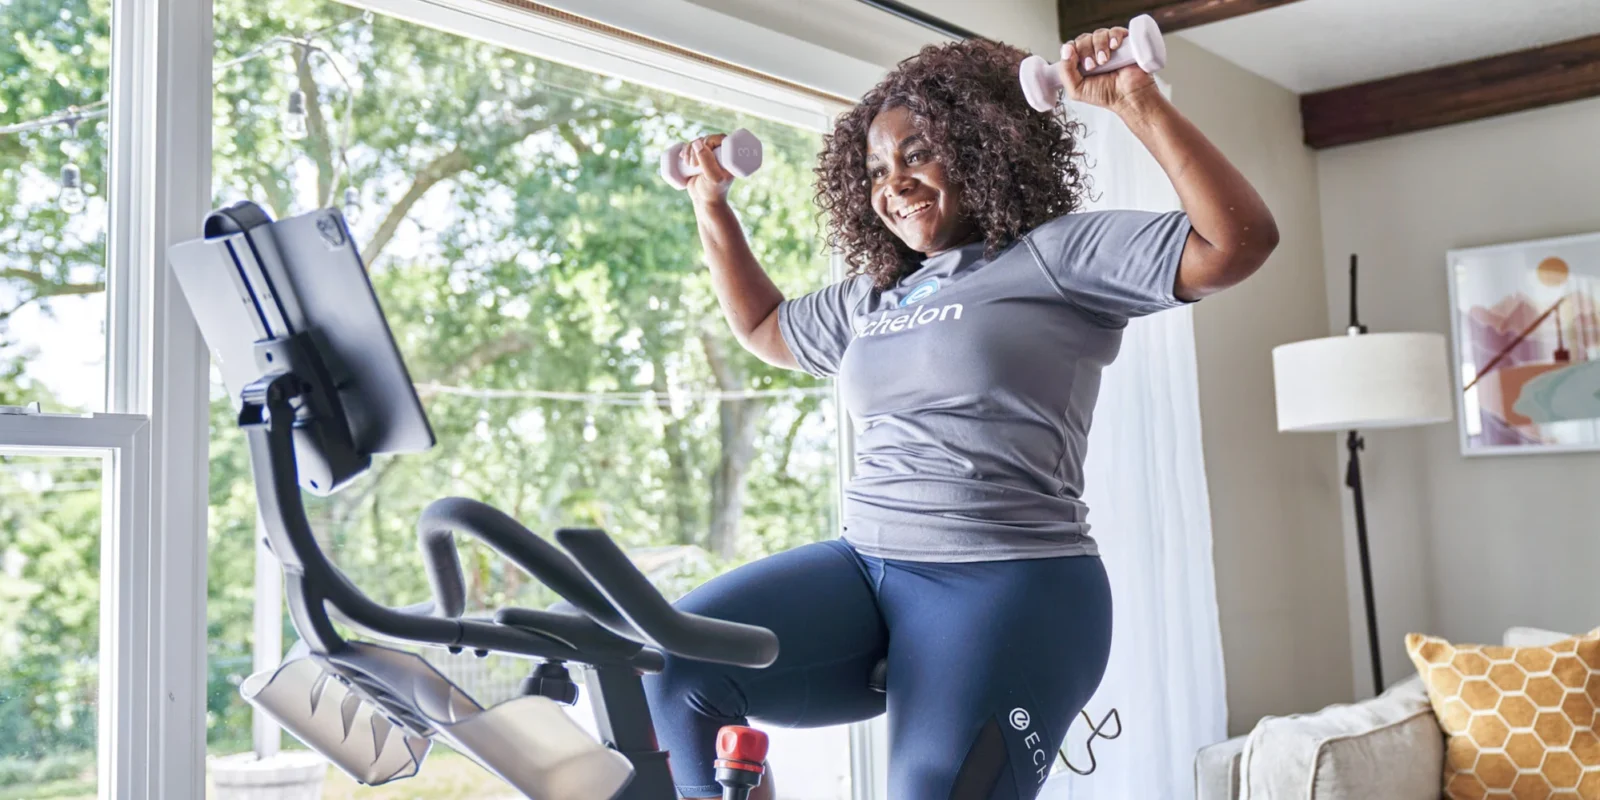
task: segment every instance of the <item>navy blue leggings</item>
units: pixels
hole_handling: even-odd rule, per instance
[[[1112,616],[1109,583],[1098,556],[949,564],[886,560],[862,556],[841,539],[806,545],[737,568],[691,591],[676,605],[692,613],[768,627],[780,637],[780,655],[767,669],[749,669],[670,658],[663,673],[644,677],[648,701],[680,795],[687,797],[722,797],[713,770],[715,735],[722,725],[829,726],[869,719],[888,710],[890,731],[889,796],[898,800],[1023,800],[1036,797],[1068,728],[1101,681],[1109,654]],[[888,657],[888,696],[869,689],[869,672],[884,655]]]

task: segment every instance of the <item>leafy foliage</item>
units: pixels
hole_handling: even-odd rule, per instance
[[[97,459],[56,459],[0,457],[0,755],[38,758],[60,751],[92,750],[96,740],[96,701],[98,678],[95,656],[99,649],[100,464]]]
[[[820,139],[816,134],[384,17],[364,18],[346,5],[324,0],[217,0],[213,155],[215,203],[252,199],[280,218],[327,205],[343,205],[440,442],[429,454],[382,459],[352,488],[310,506],[324,548],[358,585],[382,603],[412,603],[428,596],[412,525],[426,502],[452,493],[486,500],[546,535],[557,526],[599,526],[616,536],[672,596],[749,559],[833,535],[834,421],[824,386],[802,374],[773,369],[737,347],[719,313],[687,200],[655,175],[656,155],[674,140],[747,126],[767,145],[762,172],[733,191],[757,256],[791,296],[825,282],[829,263],[810,204],[810,170]],[[51,491],[36,479],[47,471],[59,485],[98,481],[98,468],[49,462],[0,475],[0,758],[93,749],[100,493]],[[72,216],[56,207],[53,187],[65,129],[0,136],[0,404],[38,399],[58,406],[28,369],[36,344],[8,339],[7,308],[104,291],[106,123],[77,130],[90,207]],[[235,402],[215,385],[210,412],[208,726],[214,752],[249,747],[250,716],[236,689],[251,664],[255,507],[247,450],[234,422]],[[8,0],[0,5],[0,125],[102,100],[109,90],[109,0]],[[554,598],[484,548],[463,544],[472,606],[543,606]],[[295,87],[307,94],[307,138],[285,138],[280,113]],[[279,40],[313,33],[311,50]]]

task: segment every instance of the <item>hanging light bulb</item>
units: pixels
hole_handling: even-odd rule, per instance
[[[348,224],[355,224],[359,220],[362,209],[360,203],[360,194],[354,186],[346,188],[344,192],[342,212]]]
[[[61,171],[60,190],[58,196],[58,205],[65,213],[76,214],[86,207],[86,196],[82,188],[81,172],[74,162],[83,152],[82,144],[77,140],[78,125],[81,120],[75,107],[69,109],[69,115],[64,121],[70,136],[61,143],[60,150],[68,158]]]
[[[593,415],[589,415],[586,421],[585,427],[583,432],[583,436],[586,442],[593,442],[597,439],[598,433]]]
[[[69,214],[75,214],[83,210],[86,205],[86,196],[81,187],[81,175],[78,167],[70,162],[62,166],[61,177],[61,187],[58,196],[58,204],[61,210]]]
[[[285,137],[291,140],[297,140],[304,139],[308,134],[306,115],[305,95],[299,88],[290,92],[282,119],[282,131]]]

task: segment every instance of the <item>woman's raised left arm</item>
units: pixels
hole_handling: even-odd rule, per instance
[[[1156,159],[1174,185],[1192,228],[1183,251],[1174,288],[1176,297],[1191,301],[1236,285],[1258,270],[1277,246],[1280,236],[1273,216],[1256,190],[1219,150],[1161,92],[1153,77],[1134,66],[1087,78],[1081,73],[1086,64],[1105,63],[1109,54],[1125,42],[1128,30],[1118,27],[1085,34],[1063,46],[1059,68],[1067,97],[1107,108],[1116,113]]]
[[[1126,99],[1116,112],[1152,154],[1173,183],[1192,228],[1181,257],[1174,293],[1180,298],[1191,301],[1221,291],[1246,279],[1261,267],[1280,241],[1274,217],[1256,190],[1237,169],[1166,97],[1153,88]]]

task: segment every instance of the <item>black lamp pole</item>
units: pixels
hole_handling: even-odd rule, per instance
[[[1364,447],[1364,440],[1356,430],[1350,430],[1347,437],[1348,463],[1345,482],[1352,492],[1354,505],[1372,672],[1375,694],[1381,692],[1384,688],[1368,541],[1359,453]],[[1346,333],[1353,336],[1365,334],[1368,329],[1359,322],[1357,311],[1357,256],[1352,253],[1350,263],[1350,323]]]

